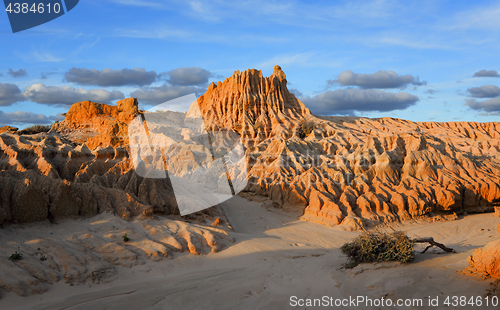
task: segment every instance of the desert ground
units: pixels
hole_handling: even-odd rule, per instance
[[[116,264],[116,271],[96,281],[90,277],[83,283],[70,283],[59,281],[49,286],[47,292],[22,297],[12,292],[1,291],[0,305],[2,309],[289,309],[303,309],[311,307],[292,307],[290,298],[312,299],[327,296],[340,299],[361,296],[372,298],[418,298],[424,301],[424,307],[400,307],[400,309],[430,309],[426,304],[429,298],[439,297],[441,302],[448,296],[485,296],[490,284],[479,276],[463,275],[462,270],[467,267],[467,258],[474,250],[498,238],[497,226],[500,219],[489,214],[467,215],[452,221],[409,221],[402,224],[390,224],[393,229],[404,231],[410,236],[433,236],[435,240],[455,249],[457,253],[444,253],[439,249],[433,249],[424,254],[417,254],[415,262],[405,265],[396,263],[363,264],[351,269],[342,268],[347,259],[339,250],[341,245],[357,236],[360,232],[344,231],[341,226],[331,227],[305,221],[278,209],[264,207],[260,203],[239,197],[235,197],[222,204],[232,229],[222,227],[233,239],[221,251],[204,255],[191,255],[187,253],[175,253],[170,257],[143,259],[141,263],[128,267]],[[36,239],[41,243],[48,240],[68,240],[97,230],[106,235],[110,222],[119,231],[132,231],[141,225],[141,218],[130,223],[106,212],[91,218],[80,220],[63,220],[59,224],[43,223],[13,225],[0,231],[1,245],[29,243]],[[347,309],[370,309],[373,307],[359,306]],[[384,309],[399,309],[398,307],[384,307]],[[450,307],[450,309],[465,309],[462,307]],[[158,221],[168,220],[159,216]],[[132,248],[133,244],[122,244]],[[379,229],[391,229],[387,226]]]

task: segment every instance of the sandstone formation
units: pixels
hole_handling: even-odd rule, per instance
[[[202,116],[205,129],[211,132],[234,132],[242,137],[249,179],[245,191],[267,196],[279,207],[298,214],[303,219],[330,225],[343,224],[346,228],[355,229],[387,222],[431,217],[444,218],[464,213],[491,212],[500,205],[500,123],[451,122],[447,123],[426,122],[422,123],[390,118],[373,119],[352,117],[316,117],[288,90],[286,76],[277,65],[269,78],[257,70],[238,71],[225,81],[211,84],[206,93],[198,98],[187,113],[167,112],[145,114],[147,118],[155,117],[170,120],[171,128],[160,132],[167,141],[179,140],[185,145],[196,144],[195,138],[183,130],[175,131],[175,125]],[[140,112],[135,97],[119,101],[116,106],[81,101],[73,105],[62,122],[54,125],[52,133],[17,137],[4,132],[1,137],[0,169],[4,187],[0,217],[4,221],[27,221],[99,213],[103,210],[114,210],[124,218],[155,213],[172,214],[177,210],[168,179],[141,178],[135,173],[129,156],[128,125]],[[175,169],[191,171],[201,165],[197,160],[201,155],[207,161],[211,153],[202,146],[197,149],[185,149],[179,161],[185,164]],[[36,198],[34,212],[18,211],[32,204],[25,202],[25,192]],[[305,124],[313,125],[309,130],[304,129]]]
[[[473,253],[468,259],[469,266],[466,271],[482,274],[485,278],[500,278],[500,240],[496,240],[489,243],[483,248],[476,249]],[[500,236],[500,225],[499,223],[498,228],[499,238]]]
[[[3,126],[5,127],[0,127],[0,133],[6,132],[10,132],[12,133],[18,131],[18,128],[10,126]]]
[[[121,147],[113,148],[109,146],[105,148],[99,147],[91,151],[85,144],[76,146],[69,140],[53,135],[42,133],[35,135],[17,135],[4,133],[0,135],[0,186],[2,190],[0,194],[0,226],[4,223],[22,223],[48,220],[56,222],[64,218],[75,218],[81,216],[91,216],[105,212],[115,213],[124,219],[131,219],[136,216],[148,217],[154,213],[168,215],[178,214],[176,202],[168,179],[154,179],[142,178],[136,174],[128,158],[127,148]],[[200,220],[210,222],[217,216],[223,216],[218,208],[213,208],[200,215]]]
[[[119,146],[126,146],[128,143],[128,125],[132,119],[139,114],[138,107],[138,103],[136,98],[128,98],[118,101],[116,106],[112,106],[100,103],[85,101],[73,104],[68,112],[66,113],[64,121],[54,124],[52,128],[63,136],[75,142],[86,143],[87,147],[93,149],[99,146],[105,147],[110,146],[114,147]]]
[[[245,145],[249,169],[250,181],[246,190],[268,196],[280,207],[301,214],[302,219],[330,225],[344,224],[348,228],[356,229],[385,222],[414,219],[436,215],[440,218],[467,212],[492,212],[500,203],[500,123],[452,122],[448,123],[426,122],[422,123],[390,118],[373,119],[350,117],[323,117],[311,115],[308,109],[287,90],[285,75],[277,65],[269,78],[262,77],[261,71],[251,70],[238,72],[221,83],[211,85],[205,94],[195,102],[187,115],[193,114],[197,104],[207,126],[213,130],[228,128],[240,134]],[[302,127],[305,122],[314,124],[312,133],[304,134]]]
[[[187,251],[192,254],[205,254],[218,251],[233,240],[224,230],[228,228],[228,221],[220,208],[214,207],[199,213],[181,218],[169,180],[144,178],[136,174],[128,157],[127,147],[99,146],[91,150],[86,146],[86,140],[73,142],[55,132],[30,135],[0,133],[0,228],[0,281],[0,289],[14,292],[22,296],[45,292],[50,284],[63,280],[70,284],[95,283],[116,279],[116,266],[130,267],[144,262],[145,258],[155,261],[173,257],[173,252]],[[20,229],[8,224],[39,222],[44,220],[50,226],[41,232],[34,232],[30,229]],[[64,219],[88,218],[100,214],[102,219],[75,230],[70,222],[64,223]],[[50,223],[56,223],[67,226],[59,236],[53,236],[52,232],[57,228]],[[12,262],[8,258],[17,251],[23,254],[22,260]],[[27,231],[24,237],[13,240],[21,231]],[[121,239],[125,232],[131,240],[126,243]],[[220,228],[211,228],[215,220]],[[110,118],[108,124],[117,123]],[[169,217],[158,217],[154,214],[164,215]],[[135,218],[139,220],[129,224]]]
[[[316,117],[288,90],[286,76],[278,65],[269,78],[257,70],[238,71],[225,81],[210,85],[206,93],[198,98],[187,113],[167,112],[144,115],[169,120],[172,128],[159,132],[168,140],[179,140],[185,145],[196,144],[195,138],[184,130],[175,130],[175,125],[202,116],[205,129],[211,132],[233,132],[239,135],[244,146],[249,179],[245,191],[267,196],[279,207],[298,214],[303,219],[330,225],[343,224],[346,228],[355,229],[387,222],[431,217],[446,218],[457,214],[492,211],[500,206],[500,123],[451,122],[447,123],[426,122],[422,123],[390,118],[373,119],[352,117]],[[140,112],[135,98],[120,100],[116,106],[87,102],[76,103],[70,108],[65,120],[55,125],[50,135],[15,136],[4,133],[1,139],[0,165],[6,186],[0,219],[7,221],[31,221],[51,217],[58,218],[71,215],[93,214],[112,209],[125,218],[154,213],[172,214],[177,210],[168,179],[151,179],[138,177],[130,160],[127,131],[128,125]],[[211,153],[202,146],[197,149],[185,149],[179,161],[185,164],[176,168],[181,174],[196,169],[200,164],[197,160],[202,154],[206,161]],[[15,199],[25,199],[24,191],[31,191],[46,199],[36,199],[36,211],[19,219],[20,212],[13,210],[26,205]],[[68,209],[53,206],[59,201],[67,201]],[[40,187],[48,178],[53,187]],[[60,198],[57,193],[67,191],[72,193]],[[304,124],[313,124],[310,130],[304,130]],[[100,197],[95,202],[86,196]],[[62,136],[52,136],[54,130]]]
[[[253,69],[242,72],[237,71],[230,77],[221,82],[211,84],[204,95],[200,96],[187,113],[187,117],[194,117],[200,112],[208,131],[215,131],[224,128],[230,128],[241,134],[246,143],[259,142],[271,136],[289,137],[293,135],[298,123],[311,114],[309,110],[293,94],[288,91],[286,77],[284,73],[279,66],[275,66],[273,74],[269,77],[263,77],[262,71]]]

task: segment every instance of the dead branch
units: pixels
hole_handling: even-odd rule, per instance
[[[446,252],[451,252],[456,253],[456,251],[454,249],[446,247],[446,246],[440,243],[433,241],[435,240],[431,237],[425,237],[421,238],[416,238],[412,240],[415,243],[429,243],[430,245],[425,248],[421,253],[425,253],[428,249],[434,246],[436,246],[440,248]]]

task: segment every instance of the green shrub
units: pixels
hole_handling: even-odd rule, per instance
[[[416,254],[413,249],[415,243],[403,232],[384,233],[380,232],[366,232],[353,240],[352,242],[342,245],[341,250],[343,254],[347,255],[349,262],[344,266],[347,268],[352,268],[361,263],[393,261],[398,261],[404,263],[412,262]]]
[[[128,242],[130,240],[127,235],[126,232],[122,237],[124,242]]]

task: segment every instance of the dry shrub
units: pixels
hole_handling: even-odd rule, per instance
[[[312,120],[308,119],[310,120],[303,120],[300,124],[298,130],[298,136],[302,139],[303,139],[310,134],[316,129],[316,123]]]
[[[414,245],[413,241],[403,232],[384,233],[380,232],[365,232],[349,243],[345,243],[341,248],[342,253],[348,256],[349,261],[346,265],[346,268],[352,268],[361,263],[392,261],[398,261],[404,263],[412,262],[416,254],[413,249]]]
[[[243,127],[242,124],[238,123],[237,123],[233,125],[233,129],[237,132],[240,132],[241,131]]]
[[[490,287],[487,291],[487,296],[491,297],[496,296],[500,298],[500,279],[497,279],[490,283]]]
[[[47,132],[50,130],[51,126],[49,125],[40,125],[36,124],[38,125],[33,125],[26,128],[17,132],[19,134],[34,134],[42,132]]]
[[[262,122],[258,121],[256,121],[253,125],[254,130],[258,130],[259,129],[263,126]]]

